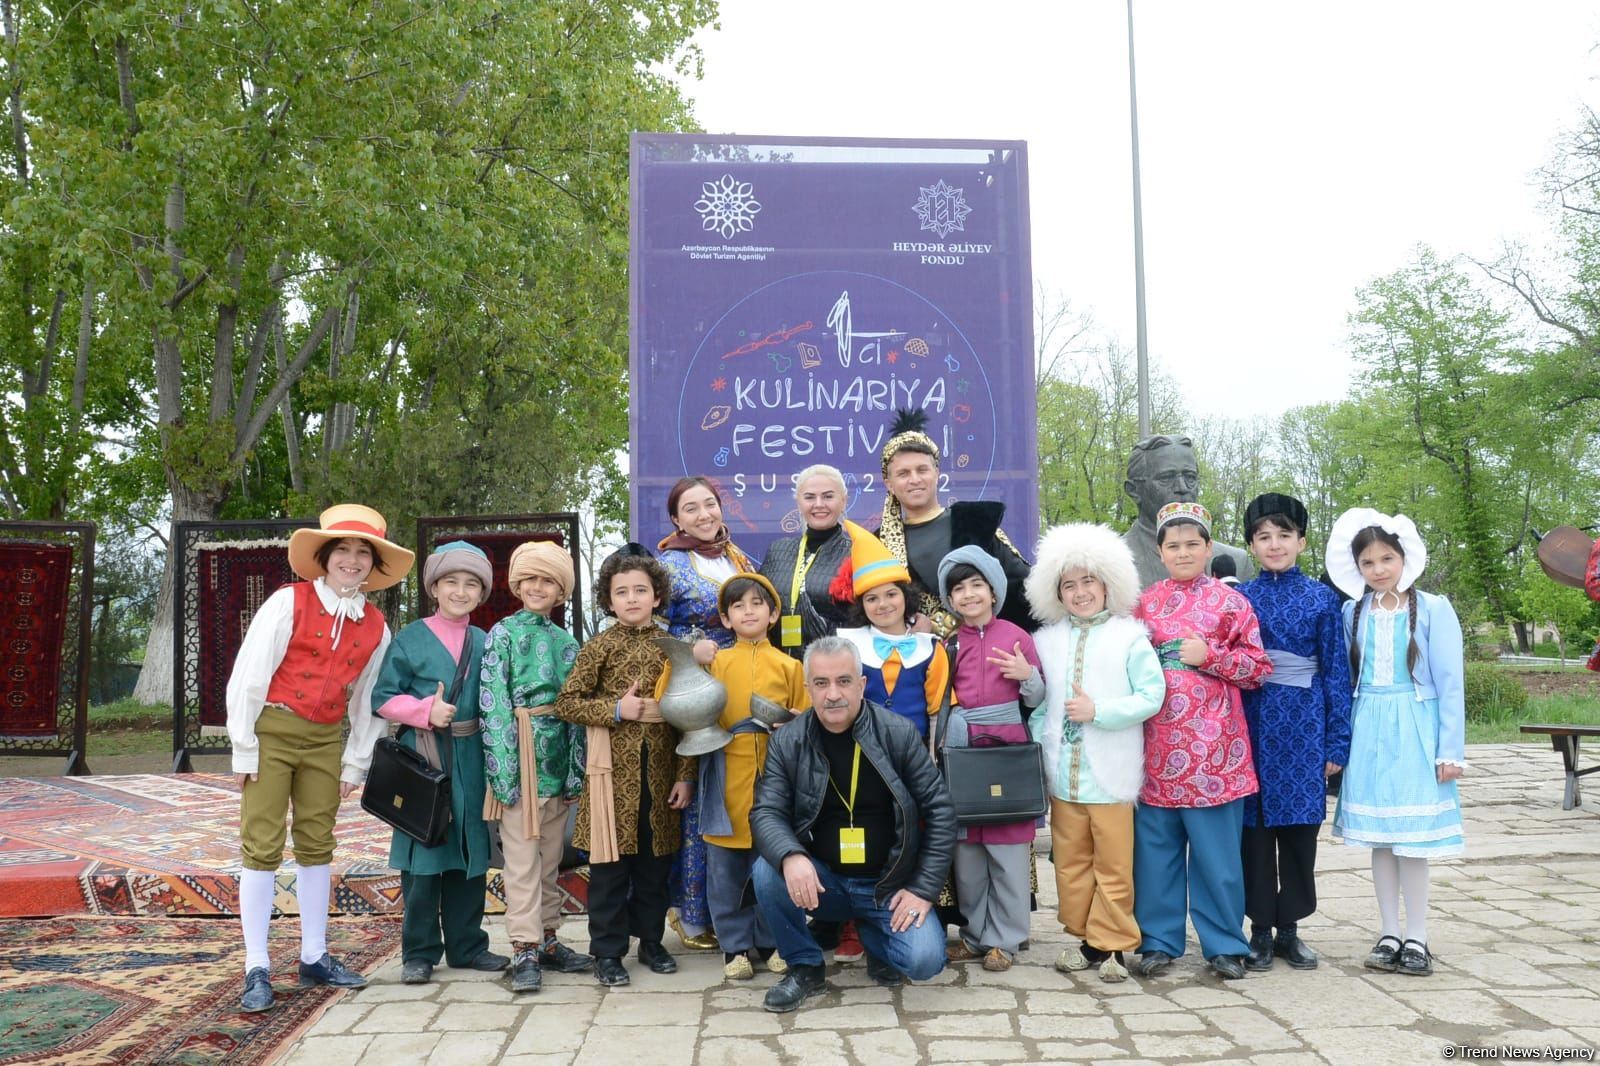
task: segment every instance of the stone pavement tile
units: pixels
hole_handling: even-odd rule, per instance
[[[443,1038],[443,1034],[436,1032],[418,1032],[412,1033],[376,1034],[364,1050],[361,1061],[382,1065],[397,1062],[419,1062],[429,1057]]]
[[[542,1009],[536,1008],[530,1011],[511,1035],[511,1041],[506,1050],[507,1055],[525,1055],[572,1054],[580,1049],[597,1009],[597,1004],[564,1004]]]
[[[345,994],[347,1001],[368,1005],[379,1003],[426,1000],[436,997],[440,990],[438,985],[403,985],[398,983],[398,973],[393,984],[375,982],[365,988]]]
[[[928,1060],[934,1062],[1011,1061],[1028,1061],[1031,1055],[1020,1041],[944,1040],[935,1040],[928,1043],[927,1054]]]
[[[1059,1015],[1088,1013],[1082,991],[1062,990],[1064,991],[1030,992],[1025,995],[1025,1011],[1031,1015]],[[1100,1009],[1118,1015],[1170,1011],[1172,1005],[1160,995],[1144,993],[1132,979],[1117,987],[1133,987],[1138,994],[1112,997],[1095,997]]]
[[[1449,1040],[1387,1025],[1369,1027],[1313,1028],[1298,1030],[1298,1034],[1305,1043],[1332,1066],[1370,1066],[1389,1063],[1421,1063],[1442,1061],[1442,1049]]]
[[[851,1066],[851,1060],[846,1057],[842,1035],[832,1032],[810,1031],[787,1033],[778,1038],[783,1062],[795,1066]]]
[[[456,1002],[441,1010],[430,1028],[454,1032],[487,1030],[510,1031],[517,1027],[524,1013],[524,1004],[510,1002],[498,1003]],[[504,997],[509,1001],[511,996],[507,992]]]
[[[1224,987],[1211,988],[1199,987],[1178,988],[1165,994],[1165,998],[1174,1004],[1187,1010],[1207,1011],[1212,1008],[1251,1005],[1252,1001],[1240,993]]]
[[[352,1026],[352,1032],[371,1033],[421,1032],[427,1030],[440,1008],[438,1004],[430,1002],[401,1002],[397,1003],[381,1003],[373,1007],[362,1020]]]
[[[1594,1038],[1583,1039],[1580,1031],[1555,1028],[1527,1028],[1507,1030],[1495,1033],[1492,1037],[1479,1039],[1471,1042],[1487,1045],[1491,1044],[1524,1047],[1558,1047],[1563,1048],[1594,1044]]]
[[[760,1043],[748,1039],[716,1038],[701,1041],[697,1060],[698,1066],[780,1066],[782,1060],[777,1051]]]
[[[1124,1059],[1092,1060],[1091,1066],[1157,1066],[1157,1064],[1148,1059]]]
[[[1141,1055],[1154,1059],[1186,1058],[1212,1061],[1235,1056],[1234,1046],[1227,1038],[1188,1034],[1175,1035],[1159,1034],[1136,1034],[1132,1039],[1135,1050]]]
[[[913,1013],[944,1013],[954,1011],[1014,1011],[1018,1005],[1018,994],[1013,990],[997,988],[949,987],[912,987],[902,989],[900,999],[901,1010]]]
[[[315,1035],[333,1035],[345,1033],[364,1016],[369,1008],[367,1005],[347,1001],[336,1003],[329,1007],[315,1023],[314,1029]]]
[[[1044,990],[1060,988],[1065,984],[1067,978],[1053,968],[1053,958],[1044,965],[1017,964],[1005,972],[991,972],[982,969],[980,964],[974,962],[964,965],[967,987],[999,987],[1026,990]]]
[[[672,992],[638,993],[631,990],[612,991],[605,996],[595,1017],[596,1026],[669,1026],[685,1025],[698,1027],[701,1022],[703,999],[701,994],[693,992]]]
[[[1071,1040],[1112,1041],[1119,1039],[1117,1021],[1112,1016],[1087,1013],[1042,1015],[1029,1013],[1021,1016],[1019,1022],[1022,1037],[1035,1040]]]
[[[1504,1004],[1482,991],[1466,990],[1442,990],[1419,988],[1396,988],[1391,994],[1414,1009],[1427,1020],[1461,1026],[1489,1028],[1501,1026],[1509,1022],[1508,1009]]]
[[[1237,981],[1241,991],[1259,1004],[1265,1010],[1296,1029],[1316,1027],[1373,1026],[1404,1027],[1416,1021],[1418,1016],[1398,1000],[1364,980],[1352,980],[1348,974],[1320,969],[1299,974],[1296,981],[1278,983]],[[1392,976],[1392,980],[1415,980]]]
[[[1552,966],[1550,974],[1560,978],[1568,984],[1600,994],[1600,968],[1591,966],[1571,965]]]
[[[694,1058],[697,1028],[691,1025],[663,1026],[612,1026],[597,1024],[589,1027],[582,1047],[575,1060],[575,1066],[616,1066],[629,1063],[647,1063],[651,1066],[691,1066]]]
[[[1037,1062],[1043,1063],[1056,1062],[1083,1062],[1087,1060],[1107,1060],[1119,1055],[1127,1055],[1127,1051],[1114,1045],[1103,1043],[1084,1044],[1073,1042],[1043,1042],[1036,1044]],[[1122,1060],[1122,1066],[1131,1066],[1130,1060]]]
[[[1219,1007],[1203,1010],[1202,1017],[1213,1027],[1219,1030],[1235,1044],[1242,1048],[1271,1050],[1278,1049],[1297,1049],[1303,1046],[1288,1028],[1255,1007]]]
[[[919,1038],[945,1037],[958,1038],[1011,1038],[1017,1035],[1013,1018],[1014,1012],[967,1013],[933,1017],[910,1022],[909,1026]],[[1029,1020],[1023,1015],[1022,1020],[1024,1024]]]
[[[506,1040],[506,1033],[497,1031],[447,1034],[437,1045],[427,1060],[430,1066],[457,1066],[464,1063],[480,1063],[493,1062],[497,1059]]]
[[[1494,989],[1511,989],[1559,986],[1565,983],[1559,976],[1500,953],[1473,954],[1452,954],[1447,957],[1450,966],[1476,978]]]
[[[506,1055],[499,1060],[498,1066],[570,1066],[573,1056],[570,1052],[563,1054],[539,1055]]]
[[[443,1003],[489,1003],[502,1004],[514,1002],[530,1004],[534,1001],[530,998],[526,1000],[519,996],[514,998],[505,984],[499,983],[486,984],[482,983],[457,982],[441,986],[437,1000]]]
[[[1511,993],[1502,993],[1502,997],[1517,1007],[1553,1026],[1564,1027],[1600,1027],[1600,998],[1589,996],[1581,997],[1532,997]]]
[[[624,964],[631,977],[630,989],[638,993],[701,991],[716,988],[727,983],[722,971],[719,954],[716,964],[711,964],[710,960],[686,959],[685,955],[679,955],[680,970],[675,974],[657,975],[633,958],[625,959]],[[769,975],[765,984],[776,983],[776,978]]]
[[[1252,1066],[1320,1066],[1326,1061],[1321,1057],[1307,1050],[1298,1052],[1283,1052],[1263,1055],[1259,1054],[1251,1055],[1250,1060]]]
[[[762,1007],[765,993],[764,989],[743,984],[739,987],[711,992],[709,1004],[713,1011],[728,1010],[744,1010]]]
[[[889,1063],[907,1063],[917,1061],[918,1050],[910,1034],[901,1029],[885,1029],[850,1033],[845,1036],[851,1055],[857,1062],[866,1064]]]
[[[1191,1013],[1149,1013],[1129,1015],[1122,1020],[1122,1025],[1132,1033],[1171,1032],[1202,1032],[1206,1027],[1201,1017]]]
[[[326,1066],[330,1063],[356,1062],[372,1039],[371,1035],[338,1035],[334,1036],[309,1036],[299,1042],[282,1062],[287,1066]]]
[[[700,1032],[700,1037],[737,1037],[756,1038],[779,1035],[781,1031],[778,1015],[762,1011],[713,1011],[705,1020]]]
[[[795,1016],[794,1028],[835,1030],[852,1029],[876,1029],[897,1027],[901,1024],[896,1009],[890,1004],[872,1004],[868,1003],[831,1007],[801,1007]]]

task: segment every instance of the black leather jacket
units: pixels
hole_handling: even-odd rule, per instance
[[[919,733],[905,718],[865,700],[852,730],[864,756],[883,778],[895,800],[896,839],[874,893],[882,906],[902,887],[930,902],[939,897],[951,866],[957,827],[949,792]],[[773,735],[750,815],[754,846],[768,863],[780,871],[785,856],[808,852],[812,828],[820,811],[829,769],[819,735],[822,726],[815,713],[808,713]]]

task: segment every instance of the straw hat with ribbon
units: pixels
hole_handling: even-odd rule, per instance
[[[324,510],[319,517],[320,529],[304,528],[293,531],[288,548],[288,560],[292,570],[307,581],[327,576],[325,568],[317,561],[316,553],[326,542],[349,538],[364,540],[371,545],[376,563],[361,591],[371,593],[393,586],[404,579],[414,563],[414,553],[387,539],[386,521],[380,513],[370,507],[354,504],[339,504]],[[380,560],[383,570],[377,567]]]

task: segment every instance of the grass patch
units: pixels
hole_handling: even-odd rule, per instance
[[[1540,741],[1548,743],[1545,738],[1520,734],[1519,727],[1524,723],[1600,725],[1600,700],[1582,696],[1552,694],[1531,696],[1524,711],[1517,713],[1498,707],[1487,709],[1479,720],[1467,722],[1466,743],[1502,743]]]
[[[107,730],[165,730],[170,738],[172,723],[172,708],[167,705],[144,704],[129,698],[110,703],[91,706],[88,711],[90,731],[98,735]]]

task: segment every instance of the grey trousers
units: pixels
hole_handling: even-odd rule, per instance
[[[745,894],[758,853],[753,849],[730,849],[706,842],[706,894],[713,927],[722,950],[727,953],[744,953],[756,948],[771,949],[775,941],[751,894],[747,904]]]
[[[1032,846],[1028,843],[990,845],[958,842],[955,849],[954,874],[960,908],[969,923],[959,931],[962,938],[970,948],[986,950],[997,948],[1013,955],[1028,936],[1030,908],[1030,864],[1032,860]]]

